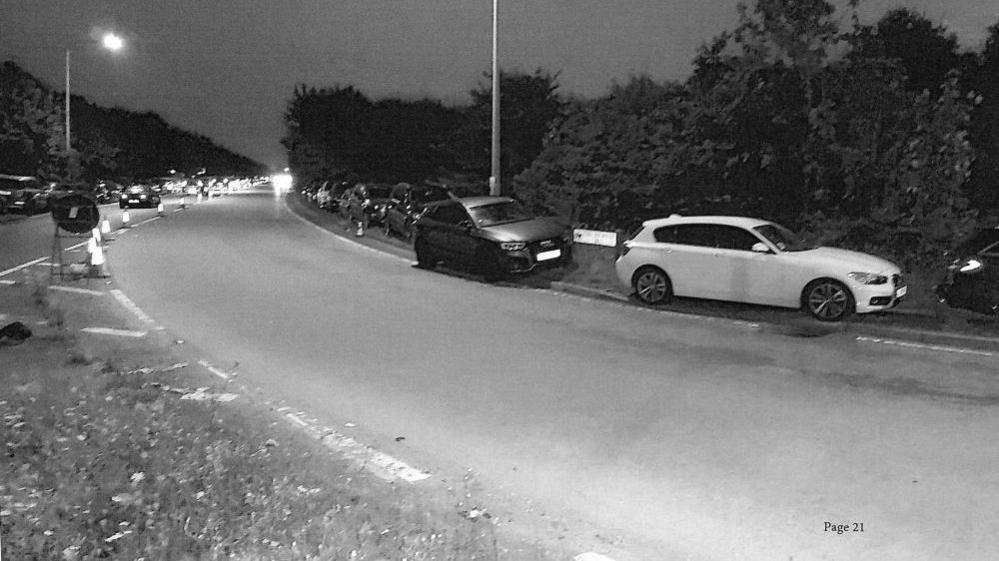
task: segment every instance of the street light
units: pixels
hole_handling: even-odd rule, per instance
[[[497,49],[497,43],[498,0],[493,0],[492,35],[492,113],[491,136],[491,162],[490,195],[499,196],[501,191],[500,184],[500,88]]]
[[[71,50],[67,48],[65,63],[65,119],[66,149],[67,153],[71,151],[71,128],[70,101],[71,97],[70,92],[70,72]],[[102,45],[107,49],[111,51],[118,51],[123,47],[124,43],[122,38],[110,32],[104,34],[102,41]]]

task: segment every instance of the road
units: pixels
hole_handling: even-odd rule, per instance
[[[884,346],[837,334],[803,339],[761,331],[741,323],[685,317],[532,289],[491,285],[413,267],[411,260],[379,253],[306,224],[270,193],[228,197],[153,221],[117,240],[109,256],[117,285],[161,325],[224,362],[238,362],[241,381],[333,425],[356,423],[369,443],[434,474],[474,470],[483,489],[510,508],[541,510],[563,532],[619,560],[892,560],[991,559],[999,549],[999,443],[999,362],[993,357]]]

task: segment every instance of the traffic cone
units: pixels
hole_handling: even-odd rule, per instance
[[[92,229],[92,237],[99,245],[102,241],[102,237],[100,229],[96,227]]]
[[[364,236],[364,231],[363,222],[359,221],[357,229],[355,233],[355,237],[360,237]]]
[[[159,216],[163,216],[164,212],[164,207],[163,203],[159,203],[157,207],[157,212]]]
[[[90,268],[89,275],[93,278],[105,278],[109,276],[105,268],[106,260],[100,245],[95,245],[94,251],[91,253],[90,262]]]
[[[108,219],[104,218],[101,223],[101,233],[105,235],[109,234],[111,232],[110,223]]]
[[[181,196],[179,207],[182,209],[186,208],[186,197]]]
[[[201,203],[202,201],[203,196],[201,192],[200,191],[197,195],[197,203]]]
[[[124,210],[121,215],[122,225],[123,228],[129,228],[130,226],[130,216],[128,211]]]
[[[99,247],[95,238],[91,237],[93,238],[88,239],[87,246],[87,253],[92,256],[96,250],[97,247]]]

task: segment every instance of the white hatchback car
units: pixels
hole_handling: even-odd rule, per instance
[[[634,289],[639,300],[648,304],[665,304],[674,296],[731,301],[804,309],[821,321],[839,321],[851,313],[868,313],[892,308],[900,302],[907,292],[899,267],[887,260],[856,251],[804,245],[793,232],[777,224],[758,219],[729,216],[675,216],[646,221],[636,235],[625,243],[616,264],[617,275],[623,284]]]

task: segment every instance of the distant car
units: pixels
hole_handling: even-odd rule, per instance
[[[489,281],[498,280],[514,273],[525,273],[540,267],[556,266],[570,262],[572,250],[572,230],[559,219],[552,217],[536,217],[511,198],[483,196],[451,199],[430,203],[415,224],[414,247],[418,265],[425,268],[431,268],[441,261],[454,265],[469,268]]]
[[[898,304],[907,292],[900,269],[890,261],[860,252],[808,245],[783,226],[759,219],[728,216],[676,216],[646,221],[634,237],[624,243],[621,256],[616,260],[616,271],[621,284],[632,288],[640,301],[652,305],[668,303],[673,296],[700,298],[804,309],[820,321],[840,321],[852,313],[866,313],[886,310]]]
[[[991,315],[999,315],[999,227],[980,230],[968,240],[960,245],[955,252],[956,257],[946,270],[944,280],[936,286],[937,295],[951,307],[960,308]]]
[[[16,211],[26,214],[33,214],[48,210],[48,197],[44,186],[37,178],[30,176],[0,175],[0,213]]]
[[[101,204],[117,202],[120,198],[123,187],[115,181],[107,180],[98,180],[94,185],[93,191],[95,194],[98,203]]]
[[[145,184],[137,184],[129,187],[124,191],[119,201],[119,207],[122,209],[136,207],[142,207],[153,208],[158,206],[161,201],[160,195],[155,191],[151,185]]]
[[[356,184],[347,198],[347,217],[353,223],[361,223],[365,229],[372,223],[380,224],[384,219],[389,200],[390,187],[385,185]]]
[[[398,235],[408,240],[412,238],[415,222],[424,211],[427,204],[451,198],[451,194],[447,189],[437,186],[416,186],[406,183],[401,183],[392,187],[383,222],[383,229],[386,236]]]

